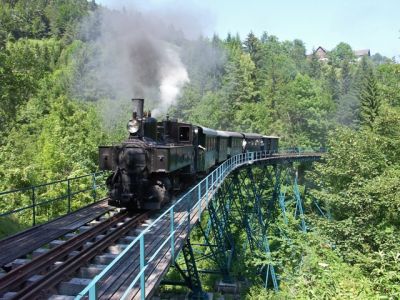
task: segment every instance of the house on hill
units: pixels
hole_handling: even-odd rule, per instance
[[[328,51],[324,48],[320,46],[314,51],[314,53],[318,58],[319,61],[328,61]]]
[[[329,51],[328,51],[324,48],[320,46],[315,50],[314,50],[313,54],[306,56],[310,59],[314,53],[318,58],[319,61],[327,62],[329,59],[328,55]],[[360,50],[357,50],[353,51],[355,56],[357,60],[361,60],[362,57],[366,56],[370,57],[371,56],[370,51],[370,49],[364,49]]]

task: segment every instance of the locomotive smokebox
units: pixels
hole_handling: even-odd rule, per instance
[[[144,119],[143,118],[144,104],[144,99],[137,98],[133,98],[132,100],[133,106],[133,114],[135,115],[136,112],[136,118],[140,120]]]

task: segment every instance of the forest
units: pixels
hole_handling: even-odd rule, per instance
[[[328,52],[328,60],[321,62],[315,53],[308,55],[302,40],[284,41],[266,32],[260,36],[250,33],[243,37],[233,34],[223,37],[186,39],[175,28],[169,28],[173,34],[167,39],[179,52],[188,77],[174,101],[167,107],[169,116],[216,129],[252,132],[280,136],[280,147],[310,147],[328,150],[324,160],[307,171],[311,193],[330,214],[330,219],[322,219],[310,214],[313,230],[305,235],[290,229],[291,241],[284,251],[273,253],[272,262],[281,267],[283,280],[278,293],[265,289],[255,282],[243,296],[250,299],[400,299],[400,65],[394,60],[378,54],[357,58],[351,46],[343,41]],[[130,112],[129,99],[135,96],[98,86],[98,71],[92,57],[102,57],[102,48],[94,42],[101,33],[97,32],[101,26],[87,26],[87,22],[100,22],[95,14],[108,10],[92,1],[80,0],[0,0],[0,190],[4,191],[90,173],[97,170],[98,146],[118,142],[126,137],[125,126]],[[296,253],[302,256],[300,268],[285,253]],[[158,93],[149,92],[150,108],[156,108]],[[11,208],[8,202],[1,202],[1,212]],[[247,265],[252,261],[250,255],[244,257]],[[111,116],[104,113],[114,110]]]

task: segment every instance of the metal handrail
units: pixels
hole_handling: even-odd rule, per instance
[[[113,261],[86,286],[74,299],[79,300],[87,296],[92,300],[97,299],[97,285],[100,280],[107,275],[108,272],[135,246],[139,243],[139,272],[126,290],[121,299],[125,299],[133,287],[140,281],[140,293],[141,299],[145,299],[145,272],[148,266],[157,256],[157,255],[169,241],[171,245],[171,256],[173,260],[175,256],[175,235],[180,227],[187,223],[188,235],[191,231],[190,216],[194,209],[198,209],[199,219],[200,219],[202,211],[215,195],[211,192],[235,169],[241,166],[252,162],[256,160],[270,158],[270,152],[266,151],[260,151],[258,152],[249,152],[236,155],[230,158],[220,165],[206,177],[193,187],[167,209],[142,231]],[[149,259],[145,262],[145,248],[144,239],[146,234],[161,220],[169,215],[170,231],[168,236]],[[175,209],[178,205],[183,204],[186,199],[190,199],[197,194],[197,201],[187,209],[186,214],[182,217],[182,221],[175,227]],[[278,152],[280,153],[299,154],[315,152],[317,151],[299,150],[295,152]],[[206,188],[203,192],[202,187],[206,184]]]
[[[77,195],[85,193],[92,192],[92,197],[94,202],[98,200],[97,190],[104,189],[104,184],[98,182],[98,177],[107,174],[104,172],[94,172],[96,173],[87,174],[61,180],[58,180],[33,186],[32,186],[0,192],[0,198],[18,194],[22,200],[24,196],[30,203],[21,204],[24,206],[0,213],[0,217],[5,217],[14,215],[31,209],[32,221],[32,226],[36,225],[36,219],[41,215],[37,213],[39,208],[49,204],[64,200],[67,200],[67,213],[71,212],[72,199]],[[59,192],[54,198],[44,198],[46,195],[55,190]],[[86,183],[84,187],[79,187],[83,182],[79,180],[87,178],[91,181]],[[73,189],[73,185],[77,180],[78,190]],[[44,188],[55,188],[52,190],[47,190],[44,192],[40,192]]]
[[[13,193],[21,192],[31,190],[34,188],[36,189],[42,187],[53,185],[59,183],[66,182],[69,180],[75,180],[87,177],[101,175],[105,173],[102,170],[101,172],[97,172],[83,175],[75,177],[59,180],[54,181],[37,185],[30,186],[18,189],[16,189],[0,192],[0,196],[8,194]]]

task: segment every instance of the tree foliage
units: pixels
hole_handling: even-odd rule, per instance
[[[398,147],[400,140],[397,132],[400,128],[398,109],[386,108],[386,116],[378,117],[375,121],[375,132],[366,128],[360,131],[341,129],[334,132],[329,139],[330,153],[323,164],[318,164],[315,180],[320,187],[315,193],[319,199],[323,199],[333,215],[335,222],[321,222],[320,226],[338,248],[341,254],[348,263],[360,266],[365,274],[379,274],[379,278],[373,276],[373,282],[382,294],[398,297],[399,271],[398,256],[400,252],[399,243],[399,225],[400,191],[397,183],[399,179]]]
[[[341,42],[331,51],[329,53],[329,58],[330,62],[333,66],[338,67],[344,62],[350,62],[354,60],[355,56],[351,47],[349,44]]]
[[[371,69],[364,80],[360,96],[361,96],[361,111],[362,123],[372,128],[374,124],[375,120],[379,115],[381,104],[381,100],[379,96],[378,91],[377,81],[374,74]]]

